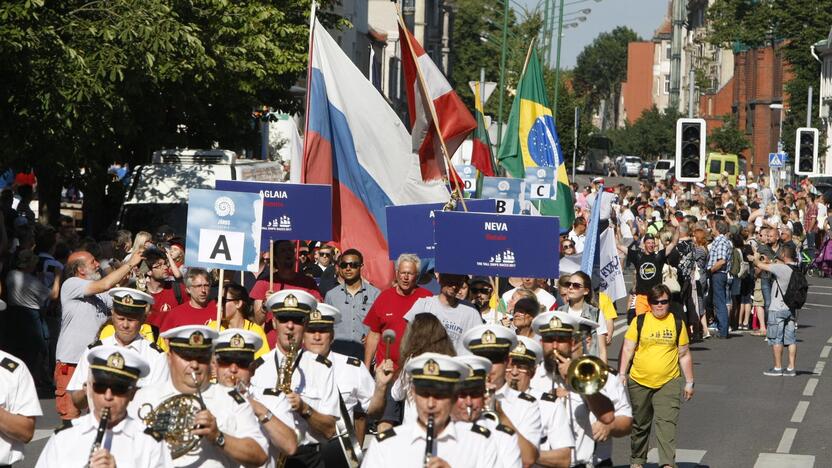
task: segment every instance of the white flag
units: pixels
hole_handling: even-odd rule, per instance
[[[615,242],[613,229],[608,228],[600,235],[600,254],[599,267],[600,281],[599,285],[601,291],[606,293],[613,301],[623,298],[627,295],[626,287],[619,257]]]

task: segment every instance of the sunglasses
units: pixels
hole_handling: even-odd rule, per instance
[[[330,257],[332,254],[328,252],[320,252],[317,254],[321,257]]]
[[[581,283],[577,282],[576,282],[570,282],[564,285],[570,289],[582,289],[586,287]]]
[[[344,269],[348,268],[357,269],[363,266],[364,265],[360,262],[340,262],[339,265],[340,268]]]
[[[669,304],[670,301],[667,299],[663,299],[665,300],[658,300],[650,301],[649,300],[650,304],[657,305],[665,305]]]
[[[492,288],[473,288],[470,290],[474,293],[483,293],[490,294],[494,291],[493,290]]]
[[[113,384],[93,383],[93,391],[97,394],[105,394],[108,388],[113,395],[120,396],[126,395],[130,391],[131,387],[126,384]]]
[[[574,248],[574,244],[565,244],[567,243],[563,244],[563,248],[565,249],[570,248]]]
[[[307,320],[304,318],[300,318],[297,316],[288,316],[282,315],[284,316],[280,316],[276,317],[277,321],[280,323],[284,324],[290,322],[292,322],[296,324],[305,324]]]
[[[236,364],[238,368],[242,368],[245,369],[249,368],[253,361],[252,359],[241,358],[221,357],[217,357],[217,363],[218,365],[227,367],[233,365],[231,364]]]

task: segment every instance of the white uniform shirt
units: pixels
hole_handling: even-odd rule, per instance
[[[502,411],[510,420],[519,433],[523,437],[535,447],[538,447],[543,436],[539,409],[535,397],[527,393],[520,392],[511,388],[506,384],[494,393],[500,403]]]
[[[261,431],[259,424],[249,403],[235,390],[213,383],[201,393],[206,407],[216,419],[219,430],[225,434],[239,438],[251,438],[263,449],[264,453],[268,453],[268,441]],[[209,468],[235,466],[239,465],[217,445],[203,437],[192,451],[176,459],[173,465],[177,467],[204,467]],[[163,384],[139,389],[133,399],[128,409],[130,415],[137,418],[140,411],[143,416],[148,410],[139,410],[147,403],[155,407],[168,398],[180,393],[170,380]]]
[[[434,455],[443,459],[453,468],[494,468],[498,464],[496,447],[489,436],[479,431],[473,431],[470,423],[452,422],[439,434],[434,437]],[[398,468],[423,468],[426,448],[425,430],[416,423],[400,425],[372,439],[361,467],[369,468],[394,466]]]
[[[291,388],[297,393],[317,412],[335,417],[340,419],[340,412],[337,388],[331,362],[316,354],[305,350],[300,354],[297,366],[292,375]],[[284,355],[278,346],[261,358],[265,361],[257,369],[251,380],[252,386],[257,387],[261,392],[270,393],[275,389],[278,381],[278,370],[283,364]],[[293,416],[296,428],[300,433],[299,445],[304,445],[327,442],[325,438],[320,435],[311,432],[307,421],[295,412]]]
[[[138,380],[137,387],[141,388],[147,386],[162,384],[170,378],[167,356],[161,348],[139,335],[129,344],[125,347],[137,352],[149,363],[150,371],[148,375]],[[67,386],[68,391],[81,390],[88,378],[89,366],[87,359],[90,350],[100,345],[115,346],[120,346],[114,335],[102,339],[87,347],[84,351],[73,375]]]
[[[144,433],[145,425],[128,416],[113,428],[106,431],[101,448],[106,448],[115,459],[116,465],[120,468],[143,468],[170,467],[174,466],[167,444]],[[99,423],[90,413],[73,421],[73,426],[56,432],[50,439],[43,450],[35,468],[44,468],[83,467],[87,465],[90,452],[96,438]]]
[[[24,363],[15,357],[0,350],[0,406],[10,413],[25,416],[42,416],[42,410],[38,398],[33,379],[28,369]],[[10,465],[23,459],[23,452],[24,444],[8,437],[0,432],[0,465]]]
[[[365,414],[367,412],[370,401],[375,390],[375,381],[364,364],[358,359],[335,352],[330,352],[327,357],[332,364],[337,388],[351,417],[353,414],[353,409],[357,404]]]
[[[251,395],[268,409],[275,417],[288,426],[296,430],[294,413],[293,413],[284,393],[265,395],[260,388],[252,386],[250,389]],[[264,468],[273,468],[277,466],[277,462],[280,457],[280,453],[273,444],[269,443],[269,460]],[[261,431],[264,437],[268,440],[268,434],[261,424]]]
[[[574,447],[574,437],[571,429],[569,426],[570,421],[567,411],[556,411],[558,405],[562,406],[566,405],[566,399],[557,399],[554,393],[546,392],[540,392],[530,389],[528,392],[537,398],[538,406],[540,413],[543,437],[539,448],[541,452],[544,451],[568,447]]]
[[[494,467],[501,468],[522,468],[522,461],[518,437],[515,431],[507,427],[500,424],[489,418],[482,418],[475,423],[490,430],[490,444],[495,446],[497,454],[497,463]],[[470,425],[473,423],[464,423]]]

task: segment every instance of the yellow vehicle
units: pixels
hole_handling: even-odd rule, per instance
[[[723,172],[727,172],[730,186],[736,186],[738,175],[745,172],[745,159],[735,154],[725,154],[712,152],[708,154],[706,165],[706,184],[709,186],[716,186]]]

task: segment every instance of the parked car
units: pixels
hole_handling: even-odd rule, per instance
[[[652,179],[656,182],[666,180],[668,173],[676,170],[674,165],[675,161],[670,159],[661,159],[656,161],[655,165],[653,169]]]
[[[639,170],[642,164],[642,159],[637,156],[625,156],[619,172],[623,176],[639,176]]]
[[[653,181],[653,167],[655,164],[655,162],[643,162],[640,167],[638,172],[638,176],[639,180]]]

